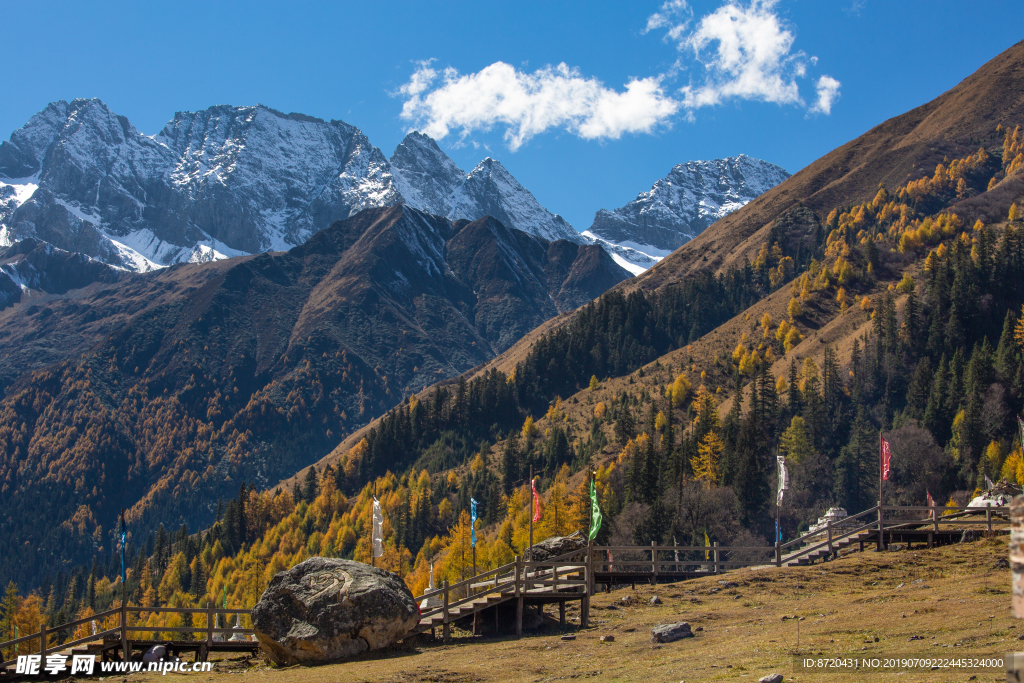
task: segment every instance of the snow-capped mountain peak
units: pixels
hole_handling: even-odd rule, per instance
[[[690,161],[673,167],[667,176],[655,182],[650,190],[639,193],[636,199],[617,209],[598,211],[591,227],[583,234],[603,242],[637,250],[658,261],[696,236],[715,221],[736,210],[789,177],[788,173],[777,165],[741,154],[735,157],[706,161]]]
[[[474,220],[490,213],[510,227],[546,238],[586,242],[564,220],[548,211],[499,163],[488,158],[467,175],[428,136],[410,132],[389,161],[356,127],[342,121],[327,121],[299,114],[286,114],[263,105],[241,106],[217,105],[198,112],[178,112],[157,135],[145,136],[97,99],[53,102],[0,145],[0,244],[32,237],[128,270],[147,270],[185,261],[201,261],[269,250],[283,250],[306,241],[314,232],[365,209],[403,203],[435,215]]]

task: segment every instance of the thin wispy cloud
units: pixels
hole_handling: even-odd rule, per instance
[[[795,34],[777,15],[775,0],[753,0],[747,5],[731,1],[697,20],[685,0],[668,0],[646,20],[642,33],[658,32],[681,53],[670,71],[645,78],[633,78],[618,89],[563,63],[529,72],[499,61],[475,73],[463,74],[452,68],[436,69],[432,60],[418,63],[412,77],[395,93],[404,99],[401,118],[437,140],[456,133],[462,141],[474,132],[504,128],[504,140],[513,151],[535,136],[550,130],[562,130],[586,139],[616,139],[626,134],[649,133],[670,125],[679,113],[692,121],[696,110],[734,100],[752,100],[807,108],[800,94],[798,81],[817,60],[794,48]],[[827,115],[839,95],[840,81],[823,75],[817,80],[817,98],[807,112]],[[680,87],[678,81],[686,75],[690,82]]]

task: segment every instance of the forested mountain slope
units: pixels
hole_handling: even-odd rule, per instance
[[[195,526],[214,522],[217,497],[235,491],[241,481],[271,484],[329,451],[341,436],[395,405],[408,392],[478,365],[545,320],[588,300],[628,275],[598,246],[548,241],[508,228],[491,218],[454,223],[401,205],[365,211],[331,226],[292,250],[200,264],[182,264],[149,274],[121,274],[57,296],[40,296],[0,311],[4,398],[0,403],[0,487],[4,501],[21,512],[0,522],[0,574],[23,580],[108,548],[118,509],[125,506],[136,529],[186,522]]]

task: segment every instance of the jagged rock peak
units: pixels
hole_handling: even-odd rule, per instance
[[[696,236],[714,222],[736,210],[789,177],[788,173],[777,165],[741,154],[735,157],[705,161],[692,161],[674,166],[667,176],[655,182],[649,191],[639,193],[636,199],[617,209],[598,211],[591,227],[584,234],[605,242],[635,249],[655,258],[664,257]]]

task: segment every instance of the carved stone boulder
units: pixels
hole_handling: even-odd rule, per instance
[[[384,648],[405,637],[418,622],[418,610],[413,596],[402,580],[393,573],[351,560],[313,557],[274,577],[252,612],[253,628],[263,649],[277,665],[316,664],[352,657],[368,650]]]

